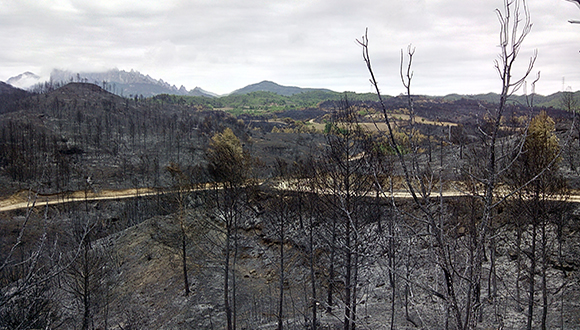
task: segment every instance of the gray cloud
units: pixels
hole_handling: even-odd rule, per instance
[[[360,48],[355,41],[369,28],[372,59],[384,93],[397,94],[403,91],[398,76],[400,50],[411,43],[416,47],[414,92],[430,94],[498,92],[499,86],[493,63],[498,51],[498,24],[494,9],[501,6],[504,1],[413,0],[403,1],[346,0],[284,1],[237,0],[223,1],[199,0],[145,1],[133,2],[108,0],[94,1],[72,0],[0,0],[0,64],[0,81],[28,70],[47,75],[54,67],[76,71],[101,70],[115,67],[128,70],[134,69],[177,85],[182,84],[189,88],[200,86],[207,90],[223,93],[266,79],[283,84],[368,92],[370,88]],[[546,94],[561,90],[563,77],[572,88],[580,90],[579,53],[580,27],[567,23],[567,19],[580,18],[580,10],[572,4],[562,0],[529,2],[534,27],[524,46],[521,55],[523,66],[535,48],[539,53],[536,69],[543,72],[536,91]]]

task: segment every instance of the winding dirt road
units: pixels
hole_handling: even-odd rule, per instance
[[[46,195],[39,194],[29,191],[21,191],[7,198],[0,200],[0,212],[22,209],[28,208],[32,206],[40,206],[51,205],[74,202],[106,200],[133,198],[143,196],[155,195],[157,190],[149,188],[138,188],[136,189],[112,190],[104,190],[97,193],[93,192],[89,192],[81,191],[69,192]]]
[[[52,205],[75,202],[90,201],[125,199],[146,196],[156,195],[159,191],[158,189],[148,188],[132,188],[134,189],[114,190],[105,190],[97,192],[92,192],[78,191],[47,195],[39,194],[29,191],[21,191],[9,197],[0,200],[0,212],[13,211],[11,210],[25,209],[34,206],[38,207],[41,206]],[[285,182],[280,182],[274,185],[274,189],[284,190],[301,191],[294,186]],[[443,191],[443,197],[459,197],[468,196],[468,194],[458,191]],[[406,199],[411,198],[410,192],[402,191],[395,191],[391,197],[398,199]],[[564,199],[568,202],[580,203],[580,192],[575,192]],[[432,197],[437,197],[438,193],[434,192]],[[209,188],[198,188],[201,190]]]

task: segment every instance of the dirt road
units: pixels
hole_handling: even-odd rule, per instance
[[[143,196],[149,196],[157,194],[159,190],[151,188],[138,188],[134,189],[114,190],[105,190],[95,193],[82,191],[69,192],[47,195],[43,195],[28,191],[21,191],[7,198],[0,200],[0,212],[22,209],[28,208],[32,206],[40,206],[74,202],[91,201],[121,199],[133,198]],[[389,193],[388,198],[404,199],[411,198],[411,194],[405,191],[394,191],[392,197]],[[443,197],[457,197],[468,196],[468,194],[455,190],[442,192]],[[274,185],[276,189],[286,190],[301,191],[284,182]],[[580,193],[577,192],[564,199],[568,202],[580,203]],[[438,197],[438,192],[434,192],[431,196],[434,198]],[[203,190],[208,188],[199,188]]]
[[[135,189],[113,190],[106,190],[95,193],[82,191],[69,192],[47,195],[37,194],[31,191],[21,191],[7,198],[0,200],[0,212],[27,208],[33,206],[40,206],[74,202],[104,200],[119,199],[134,198],[140,196],[146,196],[153,195],[157,193],[156,189],[146,188],[139,188]]]

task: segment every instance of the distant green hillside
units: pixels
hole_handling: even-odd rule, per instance
[[[537,107],[552,107],[558,109],[562,109],[562,91],[545,96],[541,95],[533,95],[533,97],[522,95],[515,95],[510,98],[509,101],[516,104],[525,105],[530,104],[527,102],[533,102],[533,105]],[[499,94],[493,93],[489,93],[485,94],[466,95],[454,94],[450,94],[442,97],[443,100],[448,101],[455,101],[461,99],[469,99],[483,101],[491,103],[498,103],[499,99]],[[580,100],[580,90],[573,93],[576,100]]]
[[[318,108],[321,104],[325,107],[333,106],[332,102],[341,100],[347,97],[350,102],[374,102],[378,101],[377,95],[373,93],[363,93],[347,92],[341,93],[328,90],[308,89],[282,86],[269,82],[264,82],[259,84],[251,85],[226,96],[218,97],[174,95],[163,94],[152,97],[154,101],[171,104],[188,105],[205,109],[220,109],[236,115],[245,114],[255,115],[311,108]],[[416,100],[434,101],[438,103],[442,101],[447,102],[453,102],[461,100],[476,100],[491,104],[498,103],[499,95],[495,93],[470,95],[450,94],[442,97],[434,96],[415,95]],[[539,95],[533,95],[533,106],[540,107],[562,109],[562,91],[547,96]],[[513,104],[526,106],[531,99],[521,95],[514,95],[508,100]],[[390,108],[395,104],[400,107],[405,107],[406,101],[397,101],[400,97],[383,96],[385,100],[389,99]],[[263,86],[278,87],[268,91],[261,91],[241,92],[250,90],[252,86]],[[574,93],[575,99],[580,100],[580,91]],[[292,94],[291,91],[301,91]]]
[[[272,92],[277,94],[285,96],[289,96],[300,93],[313,91],[332,92],[331,90],[327,89],[321,89],[303,88],[292,86],[283,86],[275,83],[271,81],[262,81],[262,82],[250,85],[234,91],[229,95],[236,95],[245,94],[262,91],[268,92]]]
[[[377,101],[377,95],[371,93],[359,94],[352,92],[341,93],[330,91],[313,90],[299,93],[288,96],[281,95],[270,91],[257,91],[244,94],[231,94],[227,96],[212,98],[200,96],[158,95],[151,99],[161,102],[173,104],[185,104],[204,108],[217,109],[223,109],[234,114],[248,113],[253,114],[277,112],[300,109],[318,107],[319,104],[326,101],[337,101],[342,99],[346,96],[350,101]]]

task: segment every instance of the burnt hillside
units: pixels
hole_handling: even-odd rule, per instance
[[[244,128],[234,117],[222,112],[206,111],[183,105],[169,105],[146,99],[129,99],[120,97],[108,92],[93,84],[72,83],[45,94],[32,95],[18,101],[18,110],[0,115],[0,180],[5,187],[11,187],[2,194],[28,188],[32,183],[41,185],[34,188],[44,192],[49,192],[84,189],[86,179],[90,176],[99,189],[164,185],[168,179],[164,169],[170,162],[181,164],[184,169],[191,169],[202,161],[208,138],[227,127],[231,128],[243,139],[247,139]]]
[[[1,114],[17,110],[19,101],[31,95],[31,93],[18,88],[13,87],[10,85],[0,81],[0,114]]]

